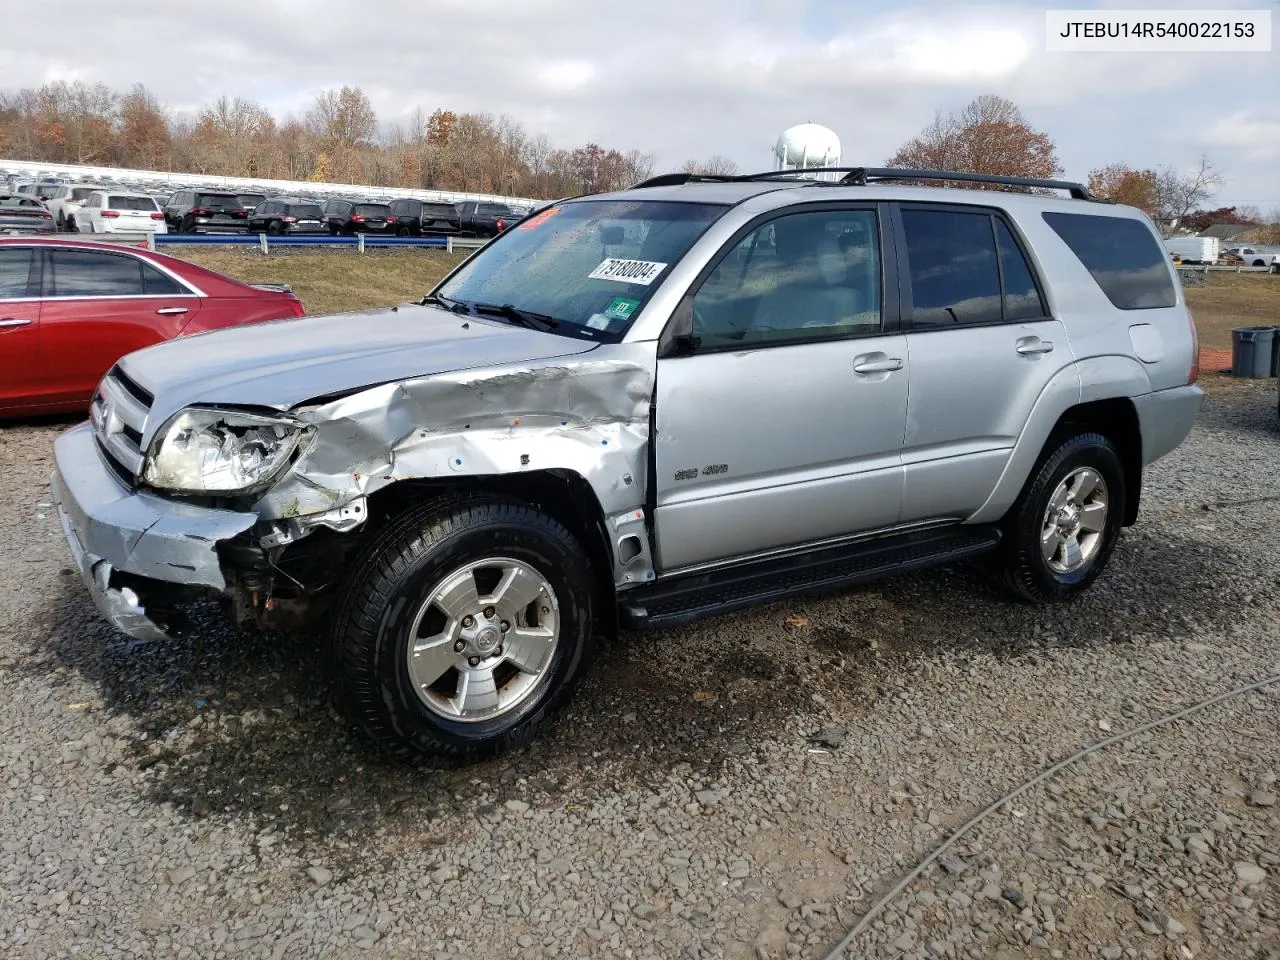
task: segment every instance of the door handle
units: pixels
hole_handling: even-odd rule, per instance
[[[169,307],[157,309],[155,312],[160,315],[169,315],[184,314],[188,312],[188,308],[182,307]]]
[[[865,374],[895,371],[903,369],[903,362],[900,358],[884,357],[880,359],[861,359],[854,362],[853,371],[860,374]]]
[[[13,328],[31,325],[34,321],[29,318],[5,318],[0,320],[0,328]]]
[[[1050,352],[1054,349],[1054,345],[1052,341],[1042,340],[1037,337],[1022,338],[1017,342],[1016,351],[1021,355],[1035,355],[1044,354]]]

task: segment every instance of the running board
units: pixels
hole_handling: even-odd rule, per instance
[[[968,559],[994,550],[1000,542],[1000,530],[994,527],[957,525],[938,530],[918,531],[756,561],[709,572],[676,576],[625,592],[618,601],[622,626],[635,630],[659,630],[748,607],[770,603],[794,595],[838,589],[911,571]]]

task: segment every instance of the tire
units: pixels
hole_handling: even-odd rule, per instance
[[[269,235],[278,236],[282,234],[281,226],[278,221],[271,221],[267,226],[266,231]]]
[[[62,212],[59,212],[56,219],[56,230],[60,232],[68,230],[67,222]]]
[[[68,218],[64,221],[63,228],[68,232],[78,233],[81,232],[77,221],[74,216]],[[92,220],[90,223],[90,232],[92,232]]]
[[[1013,594],[1029,602],[1041,604],[1066,600],[1087,588],[1103,572],[1118,539],[1125,511],[1126,493],[1124,472],[1117,451],[1107,438],[1094,432],[1066,437],[1042,459],[1005,519],[1002,545],[994,566],[997,579]],[[1069,479],[1076,492],[1063,502],[1070,509],[1065,517],[1049,518],[1051,500],[1061,496]],[[1074,538],[1060,539],[1064,523],[1069,529],[1077,517],[1081,523]],[[1049,557],[1041,543],[1052,519],[1056,526],[1047,547],[1056,551]],[[1085,495],[1079,493],[1092,483],[1088,475],[1101,482]],[[1072,554],[1070,544],[1073,539],[1080,554]],[[1075,510],[1077,506],[1089,506],[1089,511]],[[1103,504],[1101,517],[1097,512],[1097,503]],[[1088,528],[1095,525],[1099,528],[1091,534]]]
[[[196,230],[194,220],[193,218],[184,217],[180,223],[178,232],[184,234],[195,234]]]
[[[591,658],[596,597],[585,550],[561,524],[531,506],[516,501],[481,497],[432,501],[409,510],[380,533],[354,558],[347,581],[337,598],[330,627],[340,704],[355,724],[386,752],[400,761],[463,764],[491,757],[525,740],[568,700]],[[482,703],[464,720],[463,674],[480,679],[488,676],[510,703]],[[518,580],[530,601],[482,606],[499,570],[524,571]],[[451,604],[452,619],[436,604],[450,581],[473,584],[483,599]],[[411,676],[410,633],[443,639],[425,650],[418,677]],[[547,655],[540,639],[512,640],[501,624],[515,629],[553,631],[554,645]],[[514,649],[527,657],[547,656],[535,672],[517,671],[508,658]],[[472,636],[459,641],[469,618]],[[475,564],[483,564],[474,577],[466,571]],[[450,594],[466,594],[466,589],[450,587]],[[458,654],[457,642],[473,645]]]
[[[402,226],[397,228],[396,235],[400,237],[406,237],[410,235],[409,227]]]

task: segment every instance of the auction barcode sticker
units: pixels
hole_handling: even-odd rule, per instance
[[[603,260],[589,275],[589,279],[600,279],[644,285],[650,285],[668,264],[657,262],[611,258]]]
[[[1164,10],[1087,9],[1087,10],[1046,10],[1046,50],[1084,52],[1269,52],[1272,48],[1272,11],[1264,9]]]

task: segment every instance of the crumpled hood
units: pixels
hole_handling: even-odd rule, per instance
[[[442,308],[414,304],[360,312],[295,318],[250,324],[174,339],[127,355],[119,364],[126,374],[155,396],[147,427],[148,435],[183,406],[201,403],[288,409],[311,399],[349,392],[377,384],[457,370],[569,356],[589,351],[597,344],[474,317],[456,315]]]

